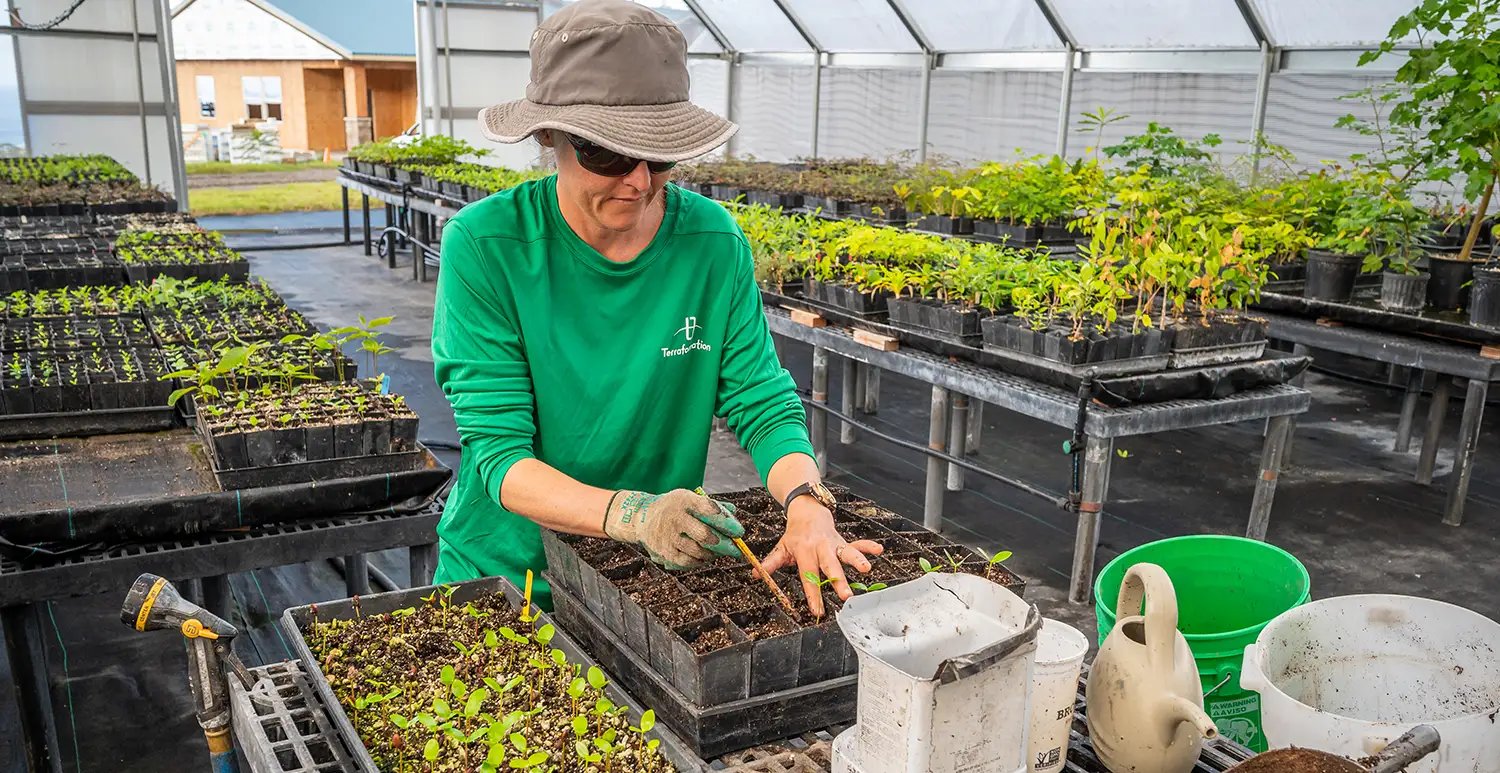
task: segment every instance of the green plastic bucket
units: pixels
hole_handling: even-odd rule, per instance
[[[1259,694],[1240,689],[1239,679],[1245,646],[1253,643],[1267,623],[1288,610],[1309,602],[1310,576],[1300,561],[1288,552],[1267,543],[1231,536],[1193,535],[1149,543],[1122,554],[1105,567],[1094,584],[1100,645],[1115,625],[1115,607],[1126,570],[1138,563],[1151,563],[1163,567],[1174,583],[1179,611],[1179,627],[1193,653],[1206,696],[1204,707],[1223,735],[1259,752],[1268,750],[1262,727]]]

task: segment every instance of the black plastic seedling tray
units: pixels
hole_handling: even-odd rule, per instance
[[[994,350],[961,342],[948,337],[881,323],[828,305],[811,302],[789,288],[786,294],[762,289],[762,301],[767,305],[816,312],[831,324],[854,329],[862,329],[899,339],[902,345],[946,357],[951,357],[1074,392],[1090,377],[1094,383],[1094,398],[1110,408],[1175,400],[1222,398],[1247,390],[1285,383],[1306,369],[1311,360],[1263,349],[1260,359],[1174,369],[1158,369],[1136,374],[1104,375],[1090,365],[1072,366],[1007,350]],[[1171,353],[1160,356],[1164,363]]]
[[[1269,312],[1284,313],[1311,319],[1325,319],[1395,333],[1422,335],[1449,340],[1484,345],[1500,344],[1500,331],[1471,325],[1466,311],[1441,311],[1429,309],[1418,312],[1398,312],[1385,309],[1378,304],[1379,285],[1357,285],[1351,300],[1344,303],[1308,298],[1302,295],[1303,282],[1275,282],[1264,291],[1255,307]]]
[[[428,452],[419,468],[405,472],[321,481],[316,485],[298,484],[225,491],[217,484],[197,436],[186,428],[163,432],[0,442],[0,469],[5,469],[0,500],[0,537],[16,545],[63,544],[157,540],[265,525],[339,513],[383,511],[431,498],[447,484],[452,472]]]
[[[672,728],[684,744],[700,757],[708,758],[831,725],[853,721],[857,698],[857,676],[852,674],[817,684],[792,688],[704,708],[692,703],[650,663],[606,628],[581,602],[566,591],[554,588],[552,596],[556,619],[571,635],[634,695],[654,707],[659,721]],[[737,671],[727,678],[741,679]]]
[[[241,469],[224,470],[219,468],[215,454],[208,454],[215,475],[223,490],[233,490],[314,483],[333,480],[368,477],[409,472],[421,469],[430,453],[419,444],[419,449],[406,452],[288,463]]]
[[[61,413],[44,413],[0,415],[0,441],[61,437],[84,437],[97,435],[161,431],[179,426],[178,415],[175,409],[167,406],[156,407],[90,410]]]
[[[358,615],[376,615],[421,604],[423,596],[430,596],[438,585],[359,597],[357,604],[351,599],[288,608],[283,614],[280,622],[318,695],[328,708],[335,730],[350,750],[360,773],[381,773],[374,763],[307,643],[306,633],[313,619],[313,606],[318,620],[351,619]],[[513,609],[519,609],[523,602],[521,595],[511,582],[501,576],[456,583],[450,602],[458,605],[486,594],[503,593]],[[697,773],[706,769],[704,763],[660,721],[648,735],[660,740],[662,753],[681,773]],[[608,664],[596,660],[570,636],[565,626],[543,614],[537,622],[539,626],[551,623],[558,629],[550,645],[565,652],[571,662],[587,667],[598,664],[613,675],[614,671]],[[628,693],[612,679],[605,692],[616,704],[629,706],[635,723],[645,709],[632,693]],[[661,708],[650,706],[660,714]]]
[[[565,624],[635,690],[670,709],[664,715],[684,739],[706,756],[816,728],[853,708],[838,703],[857,671],[857,658],[831,613],[821,621],[812,620],[799,605],[795,614],[783,610],[761,584],[750,579],[748,566],[738,558],[719,559],[689,572],[667,572],[654,565],[637,549],[603,540],[565,536],[544,530],[542,534],[554,603]],[[919,557],[944,568],[957,560],[965,572],[984,573],[988,567],[971,550],[843,490],[835,513],[836,525],[850,539],[874,539],[886,544],[886,554],[876,561],[866,583],[903,581],[920,575]],[[779,506],[762,488],[713,495],[740,508],[752,549],[764,555],[780,535]],[[797,605],[803,604],[800,582],[790,572],[778,572],[777,581]],[[704,654],[696,651],[692,642],[709,631],[723,631],[724,643]],[[997,579],[1019,595],[1024,593],[1025,581],[999,565]],[[831,591],[825,591],[825,609],[837,609]]]

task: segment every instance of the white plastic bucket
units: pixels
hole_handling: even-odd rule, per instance
[[[855,733],[840,748],[840,769],[870,773],[1018,773],[1025,771],[1033,663],[1041,617],[1035,608],[1005,588],[982,578],[965,574],[933,573],[902,585],[851,599],[838,614],[838,623],[859,657],[859,692]]]
[[[1291,610],[1272,620],[1245,654],[1241,685],[1261,694],[1265,735],[1272,748],[1305,747],[1356,758],[1373,754],[1416,724],[1432,724],[1442,736],[1439,752],[1407,768],[1408,773],[1500,773],[1500,624],[1469,610],[1433,600],[1395,595],[1356,595],[1318,601]]]
[[[1089,648],[1089,639],[1075,628],[1054,619],[1044,619],[1037,640],[1030,718],[1028,768],[1029,773],[1055,773],[1065,766],[1082,662]]]

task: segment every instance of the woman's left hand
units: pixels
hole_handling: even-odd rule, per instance
[[[772,572],[794,563],[810,610],[815,617],[822,617],[825,612],[819,585],[813,578],[827,577],[840,600],[848,600],[853,594],[844,572],[844,564],[863,574],[871,569],[867,556],[879,556],[884,550],[879,543],[869,540],[846,541],[837,531],[832,513],[823,505],[810,497],[801,497],[793,501],[788,513],[786,530],[781,540],[762,562],[765,572]]]

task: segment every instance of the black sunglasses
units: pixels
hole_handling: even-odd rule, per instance
[[[615,177],[622,177],[631,173],[643,161],[619,153],[574,135],[565,133],[575,152],[579,164],[588,171],[602,176]],[[676,167],[676,162],[645,161],[651,174],[662,174]]]

